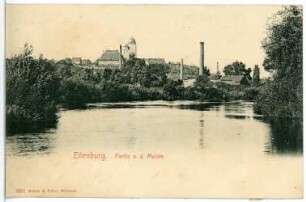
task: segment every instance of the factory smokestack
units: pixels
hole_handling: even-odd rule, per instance
[[[199,75],[203,75],[204,67],[204,42],[200,42],[200,64],[199,71]]]
[[[217,62],[217,72],[219,72],[219,62]]]
[[[180,80],[183,80],[183,59],[181,59],[180,70]]]
[[[123,68],[122,67],[122,45],[120,45],[120,49],[119,62],[119,69]]]

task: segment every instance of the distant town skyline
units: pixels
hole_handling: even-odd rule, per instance
[[[237,6],[231,5],[223,6],[201,5],[6,5],[6,57],[10,56],[20,52],[26,42],[33,46],[35,55],[43,54],[47,58],[56,60],[68,57],[80,57],[94,61],[101,56],[104,50],[111,49],[119,49],[119,44],[124,45],[131,36],[135,38],[137,45],[137,54],[139,58],[164,58],[168,61],[178,62],[183,58],[185,64],[199,66],[200,41],[205,41],[205,65],[209,67],[212,72],[216,72],[218,61],[221,73],[224,66],[237,60],[243,62],[249,67],[253,68],[256,63],[261,67],[261,75],[269,75],[263,71],[262,64],[265,55],[260,43],[266,35],[265,29],[269,17],[279,10],[281,6],[266,6],[253,5]]]

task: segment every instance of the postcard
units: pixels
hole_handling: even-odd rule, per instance
[[[90,4],[6,4],[5,48],[6,126],[5,149],[5,193],[8,198],[32,197],[143,198],[232,198],[299,199],[303,196],[303,7],[299,5],[131,5]]]

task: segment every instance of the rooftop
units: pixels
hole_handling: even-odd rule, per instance
[[[244,76],[245,75],[226,75],[222,77],[219,79],[222,81],[231,81],[240,82]]]
[[[220,82],[232,85],[240,85],[242,82],[250,84],[249,78],[248,80],[245,75],[226,75],[220,78]]]
[[[120,54],[118,50],[108,50],[104,51],[104,52],[98,60],[111,61],[119,61]]]

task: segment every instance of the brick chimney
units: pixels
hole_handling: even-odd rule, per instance
[[[200,62],[199,71],[199,75],[203,75],[204,65],[204,42],[200,42]]]

